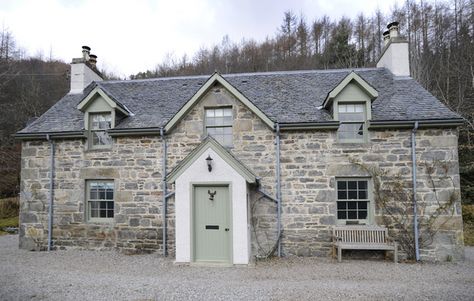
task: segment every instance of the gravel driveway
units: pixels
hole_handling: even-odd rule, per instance
[[[80,251],[30,252],[18,249],[18,235],[0,236],[0,256],[2,263],[0,269],[0,300],[350,300],[474,300],[474,249],[466,248],[467,261],[458,263],[426,264],[394,264],[389,261],[369,261],[349,260],[339,264],[329,259],[313,258],[295,258],[258,262],[255,266],[234,268],[185,266],[174,265],[172,259],[164,259],[154,255],[140,255],[128,256],[113,252]]]

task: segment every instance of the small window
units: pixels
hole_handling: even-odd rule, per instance
[[[233,132],[232,127],[233,121],[232,108],[214,108],[210,109],[205,109],[206,114],[205,119],[206,133],[211,136],[220,143],[224,146],[230,147],[233,143]]]
[[[338,116],[340,123],[341,121],[338,131],[338,140],[342,142],[363,142],[366,124],[366,119],[365,104],[338,104]]]
[[[369,217],[369,211],[370,205],[368,180],[360,179],[353,179],[349,180],[337,180],[337,220],[348,223],[368,223]]]
[[[111,113],[90,113],[89,118],[89,125],[90,135],[89,144],[91,148],[104,148],[112,146],[112,139],[106,131],[111,128],[112,120]]]
[[[95,221],[100,221],[113,220],[114,214],[114,181],[87,181],[87,214],[88,220]]]

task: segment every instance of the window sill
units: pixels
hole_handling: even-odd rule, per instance
[[[90,224],[94,224],[109,225],[113,225],[114,223],[114,218],[109,218],[105,219],[106,218],[102,219],[91,219],[87,220],[87,223]]]

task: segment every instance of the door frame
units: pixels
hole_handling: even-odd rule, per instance
[[[194,226],[195,204],[194,200],[195,194],[195,188],[198,187],[209,186],[228,187],[228,195],[229,203],[227,215],[230,226],[230,237],[228,242],[229,258],[228,262],[221,262],[226,264],[233,264],[233,235],[234,237],[233,213],[232,206],[233,208],[232,191],[232,182],[221,181],[217,182],[189,182],[190,188],[190,227],[190,262],[196,262],[195,257],[195,237]],[[211,263],[222,263],[219,261],[208,261]]]

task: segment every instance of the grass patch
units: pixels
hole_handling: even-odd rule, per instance
[[[474,246],[474,205],[470,205],[464,204],[462,207],[463,214],[464,232],[464,241],[465,245],[470,246]]]
[[[2,229],[9,227],[18,227],[19,223],[19,198],[15,197],[17,198],[12,198],[0,199],[0,235],[9,234],[6,232]]]
[[[4,228],[11,227],[18,227],[19,225],[19,217],[18,216],[12,217],[0,219],[0,235],[10,234],[7,232],[3,231]]]

